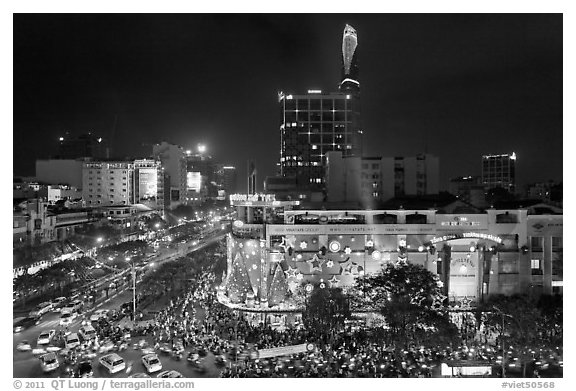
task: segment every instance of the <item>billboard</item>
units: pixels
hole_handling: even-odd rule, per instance
[[[155,200],[157,195],[158,187],[158,173],[156,168],[141,168],[138,170],[139,176],[138,184],[139,188],[139,197],[140,201]]]
[[[201,188],[202,180],[201,173],[199,172],[187,172],[187,186],[188,190],[191,190],[196,192],[200,192]]]

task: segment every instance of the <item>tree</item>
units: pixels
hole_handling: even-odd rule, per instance
[[[482,309],[487,312],[486,320],[486,324],[489,329],[496,330],[500,335],[500,347],[504,344],[505,350],[510,350],[505,347],[512,347],[512,349],[517,355],[522,366],[523,377],[526,377],[527,365],[533,361],[532,351],[536,348],[543,347],[550,347],[549,342],[542,339],[541,327],[539,327],[542,317],[535,300],[526,295],[514,295],[510,296],[500,295],[491,296],[482,306]]]
[[[283,302],[286,296],[288,289],[288,287],[284,273],[280,265],[277,264],[274,271],[273,277],[271,281],[268,296],[268,302],[270,306],[274,306]]]
[[[303,315],[303,321],[306,328],[312,331],[319,336],[325,336],[332,332],[336,332],[343,329],[345,320],[351,317],[348,297],[343,293],[341,288],[332,288],[316,286],[311,293],[306,301],[306,306]]]
[[[448,343],[454,342],[457,335],[456,328],[449,320],[445,309],[442,304],[445,298],[442,292],[442,285],[438,277],[421,266],[402,262],[390,264],[375,274],[358,278],[355,285],[357,305],[377,311],[384,315],[389,331],[389,342],[397,348],[406,347],[412,343],[422,345],[437,345],[440,340]]]

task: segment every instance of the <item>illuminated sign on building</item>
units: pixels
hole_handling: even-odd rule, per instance
[[[244,202],[248,201],[255,202],[272,202],[276,201],[274,194],[234,194],[230,195],[230,202]]]
[[[431,244],[436,244],[440,242],[451,240],[464,238],[468,238],[483,239],[493,241],[499,244],[501,244],[503,240],[499,237],[495,235],[483,233],[469,232],[465,232],[461,233],[458,233],[445,235],[432,238],[430,241]]]
[[[187,172],[187,186],[188,190],[191,190],[196,192],[200,192],[201,188],[202,181],[201,174],[200,172]]]
[[[158,177],[156,168],[138,168],[139,176],[139,198],[143,201],[152,199],[156,199],[157,193]]]

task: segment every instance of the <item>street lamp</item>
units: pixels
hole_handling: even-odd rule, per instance
[[[504,329],[505,325],[504,318],[506,317],[513,318],[510,314],[506,314],[499,308],[495,306],[491,307],[498,312],[501,316],[502,328],[501,336],[502,334],[502,342],[501,340],[502,346],[502,378],[506,377],[505,376],[505,352],[504,333]]]
[[[97,243],[101,243],[103,240],[103,238],[101,237],[99,237],[96,239]]]

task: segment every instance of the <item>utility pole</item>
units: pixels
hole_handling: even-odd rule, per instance
[[[502,330],[501,335],[502,339],[501,344],[502,342],[502,378],[506,377],[505,376],[505,351],[504,334],[504,330],[505,326],[504,317],[506,316],[510,318],[514,318],[511,315],[505,314],[502,310],[495,306],[491,307],[498,312],[501,316],[502,326]]]

